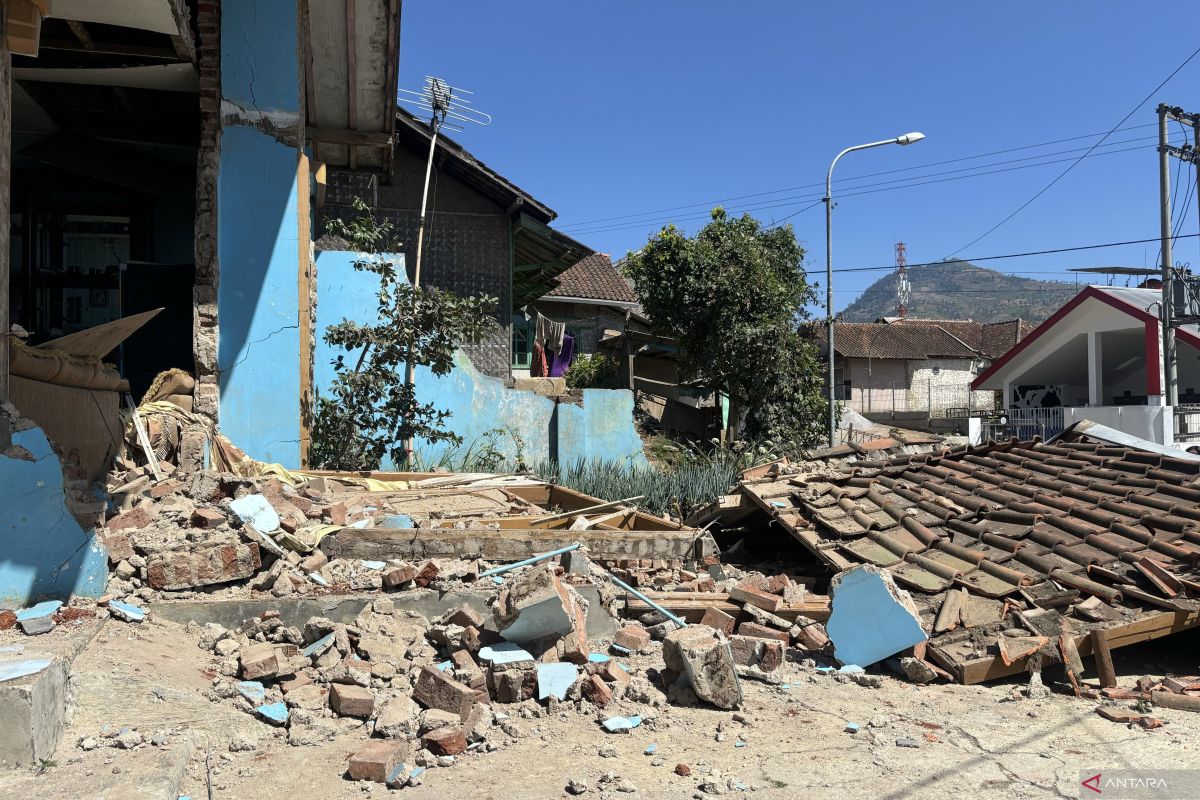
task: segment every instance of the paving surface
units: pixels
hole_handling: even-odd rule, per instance
[[[585,798],[689,798],[708,795],[699,788],[718,771],[761,798],[824,797],[1079,797],[1081,771],[1120,767],[1179,767],[1200,764],[1200,714],[1162,709],[1154,713],[1167,724],[1151,732],[1104,720],[1095,713],[1096,702],[1058,694],[1034,701],[1021,696],[1021,680],[971,688],[957,685],[917,686],[885,676],[881,688],[866,688],[789,662],[782,669],[787,688],[745,681],[746,708],[738,714],[694,707],[643,708],[649,720],[629,734],[604,734],[590,705],[565,704],[559,713],[524,719],[516,706],[502,708],[512,715],[511,736],[494,727],[488,737],[501,747],[494,753],[464,755],[451,767],[429,769],[422,785],[392,792],[380,785],[354,783],[342,778],[348,756],[366,741],[360,723],[339,720],[337,736],[319,746],[289,747],[283,733],[204,693],[212,680],[212,656],[197,648],[197,637],[173,623],[150,622],[138,627],[111,621],[74,664],[75,714],[52,765],[44,770],[0,774],[0,797],[88,798],[205,797],[210,773],[214,798],[262,799],[288,797],[352,798],[406,796],[414,798],[559,798],[571,778],[589,784]],[[1200,638],[1191,634],[1114,653],[1122,685],[1129,686],[1141,675],[1196,672]],[[104,746],[86,752],[76,744],[85,737],[100,738],[105,726],[135,728],[146,739],[161,738],[128,750]],[[629,660],[633,670],[661,665],[659,654]],[[253,743],[253,750],[229,752],[232,739]],[[691,767],[689,778],[674,774],[678,762]],[[598,782],[610,770],[625,781]],[[901,737],[915,740],[916,748],[896,746]],[[862,727],[855,735],[844,731],[851,721]]]

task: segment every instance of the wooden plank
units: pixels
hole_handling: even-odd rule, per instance
[[[305,151],[299,150],[296,177],[298,221],[298,304],[299,378],[299,454],[301,467],[308,466],[314,408],[313,383],[313,321],[311,229],[309,158]]]
[[[1112,688],[1117,686],[1117,682],[1106,632],[1103,628],[1095,628],[1090,633],[1092,651],[1101,687]]]
[[[1200,626],[1200,611],[1183,612],[1157,611],[1146,613],[1125,624],[1105,627],[1105,632],[1110,650],[1159,638]],[[940,650],[941,663],[945,664],[959,682],[970,685],[1022,673],[1026,670],[1025,659],[1019,660],[1010,665],[1005,665],[999,656],[987,656],[965,661],[958,660],[951,654],[931,644],[929,650]],[[1076,636],[1076,646],[1081,656],[1091,655],[1092,651],[1090,633]],[[1057,656],[1042,655],[1043,665],[1059,663]]]
[[[566,531],[535,529],[428,529],[345,528],[322,539],[320,547],[330,558],[354,558],[374,560],[402,559],[407,560],[440,557],[481,557],[490,561],[516,561],[578,542],[587,548],[591,557],[600,560],[641,559],[677,559],[689,557],[693,551],[694,532],[633,531],[616,533],[601,531]]]
[[[53,350],[83,357],[101,358],[108,354],[163,310],[159,308],[125,317],[105,323],[43,343],[37,348],[47,350]]]
[[[380,148],[389,148],[392,144],[392,138],[390,134],[379,132],[360,131],[309,126],[306,130],[306,138],[311,141],[321,143],[347,145]]]
[[[689,622],[698,622],[708,608],[715,608],[736,617],[742,610],[741,605],[730,601],[726,593],[674,592],[642,592],[648,597],[672,613],[682,617]],[[794,621],[801,616],[822,622],[828,619],[830,612],[829,597],[821,595],[811,595],[802,603],[782,606],[775,614],[789,621]],[[632,595],[626,595],[626,615],[635,616],[653,610],[648,604]]]

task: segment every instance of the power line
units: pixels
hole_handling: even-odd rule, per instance
[[[915,176],[909,178],[851,187],[856,190],[838,194],[839,199],[892,190],[912,188],[932,184],[973,178],[1019,170],[1047,166],[1073,160],[1068,158],[996,169],[964,175],[957,175],[929,180],[919,180],[931,176],[948,174],[959,170]],[[647,226],[709,218],[710,211],[659,219],[640,220],[630,223],[596,227],[585,230],[571,230],[571,236],[581,236]],[[809,195],[783,199],[778,202],[766,201],[727,209],[733,214],[756,212],[777,208],[785,208],[804,202],[823,199],[823,193],[819,195]],[[1089,157],[1098,157],[1154,148],[1157,145],[1142,145],[1132,147],[1093,153]],[[1012,162],[997,162],[990,165],[980,165],[977,169],[1006,164]],[[901,180],[911,182],[901,184]]]
[[[1148,243],[1160,241],[1159,237],[1084,245],[979,257],[971,257],[914,264],[908,264],[909,268],[936,266],[956,266],[961,263],[973,264],[977,262],[1071,252]],[[846,273],[894,270],[895,264],[883,266],[840,268],[832,270],[836,273]],[[1200,237],[1200,233],[1182,234],[1178,238],[1193,238]],[[803,270],[807,274],[816,274],[823,273],[824,269]]]
[[[703,207],[710,208],[714,205],[727,202],[824,186],[823,180],[814,183],[757,192],[713,200],[602,218],[580,220],[568,226],[563,226],[563,230],[590,226],[599,223],[643,217],[692,208]],[[1101,132],[1064,138],[939,161],[870,173],[841,179],[840,183],[902,172],[910,171],[1027,150],[1100,136]],[[1156,122],[1125,127],[1120,130],[1130,131],[1148,127],[1154,127]]]
[[[1161,89],[1197,56],[1200,52],[1199,47],[1162,81],[1132,109],[1107,133],[1088,150],[1020,206],[982,234],[953,252],[947,257],[953,257],[958,253],[982,240],[1016,216],[1056,184],[1069,173],[1085,158],[1089,156],[1094,149],[1100,145],[1148,102]]]

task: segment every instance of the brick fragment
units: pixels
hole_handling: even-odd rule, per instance
[[[148,526],[153,520],[156,514],[151,511],[152,507],[144,503],[134,508],[116,516],[106,522],[106,527],[109,532],[113,532],[125,530],[137,530]]]
[[[374,709],[375,701],[374,696],[369,689],[358,685],[337,683],[331,685],[329,695],[329,705],[337,713],[341,715],[366,719],[370,717]]]
[[[466,735],[462,726],[454,725],[437,728],[426,733],[422,737],[422,743],[432,754],[440,756],[450,756],[462,754],[466,749]]]
[[[461,719],[465,719],[476,699],[476,690],[453,679],[435,667],[426,665],[420,672],[413,690],[413,698],[427,708],[434,708],[459,714]]]
[[[193,527],[207,529],[214,529],[219,527],[227,522],[225,514],[218,509],[210,507],[202,507],[194,510],[189,521]]]
[[[727,635],[733,634],[735,626],[735,621],[734,617],[715,607],[708,607],[701,620],[701,624],[711,627]]]
[[[797,646],[810,651],[822,650],[829,644],[830,640],[823,625],[816,622],[811,622],[807,624],[801,624],[799,619],[790,632],[793,640]]]
[[[152,557],[147,564],[147,581],[151,588],[173,590],[222,583],[243,579],[253,576],[261,566],[261,558],[257,542],[215,545],[194,550],[178,550],[161,552]]]
[[[311,554],[301,559],[298,566],[307,573],[318,571],[328,563],[329,559],[321,550],[314,550]]]
[[[407,755],[408,747],[406,742],[393,740],[373,740],[353,754],[349,761],[348,772],[351,779],[361,781],[371,781],[384,784],[393,770]]]
[[[325,510],[325,516],[328,517],[330,524],[334,525],[343,526],[347,524],[347,519],[348,513],[347,506],[342,501],[329,506]]]
[[[719,708],[730,709],[737,707],[742,701],[742,693],[729,643],[723,635],[705,626],[691,626],[671,632],[665,638],[663,644],[663,658],[666,669],[677,674],[685,675],[699,698]]]
[[[6,609],[0,612],[0,631],[4,631],[12,629],[17,623],[16,613],[12,610]]]
[[[630,625],[619,629],[614,636],[614,643],[633,652],[640,652],[648,648],[651,640],[650,634],[642,627]]]
[[[391,589],[397,588],[413,580],[416,576],[416,570],[414,566],[408,563],[387,570],[382,577],[384,587]]]
[[[453,664],[456,676],[461,682],[476,690],[486,690],[486,676],[469,652],[464,649],[451,653],[451,660]]]
[[[751,605],[773,613],[778,611],[783,603],[782,597],[754,588],[743,583],[733,587],[729,592],[730,599],[739,602]]]
[[[678,763],[674,769],[675,774],[682,777],[687,777],[691,775],[690,767],[686,764],[682,763]]]
[[[277,651],[271,644],[257,644],[243,649],[240,654],[240,661],[242,677],[247,680],[254,680],[273,677],[278,674],[280,668]]]
[[[581,690],[584,697],[598,707],[602,708],[609,704],[613,698],[613,693],[611,689],[599,675],[590,675],[584,681],[581,686]]]
[[[738,626],[737,631],[739,635],[767,639],[774,639],[782,642],[786,644],[790,642],[791,637],[789,633],[765,626],[757,623],[749,622],[744,622]]]
[[[100,543],[106,549],[110,565],[115,565],[123,561],[127,561],[135,555],[130,537],[124,533],[100,530],[97,536]]]
[[[622,684],[628,683],[632,678],[625,669],[618,663],[614,660],[610,660],[604,663],[599,674],[605,681]]]
[[[465,628],[468,627],[483,628],[485,621],[483,615],[471,607],[464,605],[443,616],[441,620],[447,624],[460,626]]]
[[[772,594],[783,595],[786,589],[793,583],[790,577],[784,573],[767,577],[765,588],[766,592]]]
[[[182,490],[183,484],[179,479],[173,478],[167,478],[152,485],[150,489],[150,496],[155,499],[160,499],[169,495],[174,494]]]
[[[440,575],[440,570],[437,564],[431,560],[426,562],[418,573],[413,577],[414,583],[419,587],[426,588]]]

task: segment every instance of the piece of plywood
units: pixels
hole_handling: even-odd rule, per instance
[[[158,308],[105,323],[37,345],[39,349],[52,350],[78,356],[102,359],[164,309]]]

